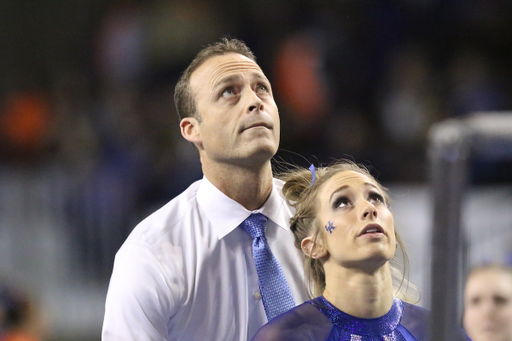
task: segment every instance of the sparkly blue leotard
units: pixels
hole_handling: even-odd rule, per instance
[[[333,324],[331,331],[326,341],[350,341],[354,340],[369,341],[385,340],[402,341],[418,341],[410,333],[400,322],[403,315],[404,307],[402,300],[394,298],[392,307],[389,312],[381,317],[372,319],[357,318],[347,314],[335,307],[322,296],[309,302],[318,308],[324,315],[326,315]]]
[[[388,313],[378,318],[370,319],[358,318],[347,314],[335,307],[322,296],[304,303],[277,317],[261,328],[252,341],[280,341],[284,340],[303,341],[408,341],[427,341],[429,310],[404,302],[395,297],[392,306]],[[470,340],[461,329],[459,341]]]

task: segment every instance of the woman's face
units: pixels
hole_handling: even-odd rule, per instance
[[[469,336],[475,341],[508,341],[512,340],[512,276],[508,273],[497,270],[488,269],[471,275],[466,283],[465,298],[464,326]]]
[[[392,258],[396,249],[393,217],[384,200],[384,194],[376,182],[364,174],[353,171],[344,171],[335,175],[324,184],[318,193],[319,207],[318,221],[323,225],[322,231],[324,244],[327,252],[326,262],[334,262],[345,267],[372,268],[380,267]]]

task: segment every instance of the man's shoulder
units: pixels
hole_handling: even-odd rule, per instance
[[[135,241],[149,245],[157,241],[165,235],[183,227],[190,221],[187,217],[197,211],[197,206],[196,195],[202,180],[198,180],[190,185],[187,189],[178,195],[161,207],[142,220],[133,230],[126,241]]]

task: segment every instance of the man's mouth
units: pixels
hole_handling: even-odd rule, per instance
[[[264,122],[257,122],[248,126],[243,129],[242,130],[242,131],[247,130],[252,128],[256,128],[260,127],[270,129],[272,129],[271,125],[268,124]]]

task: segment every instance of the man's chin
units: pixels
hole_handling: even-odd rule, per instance
[[[266,163],[270,161],[272,157],[276,154],[277,150],[274,146],[262,145],[258,146],[245,151],[238,159],[240,163],[250,167],[257,167]]]

